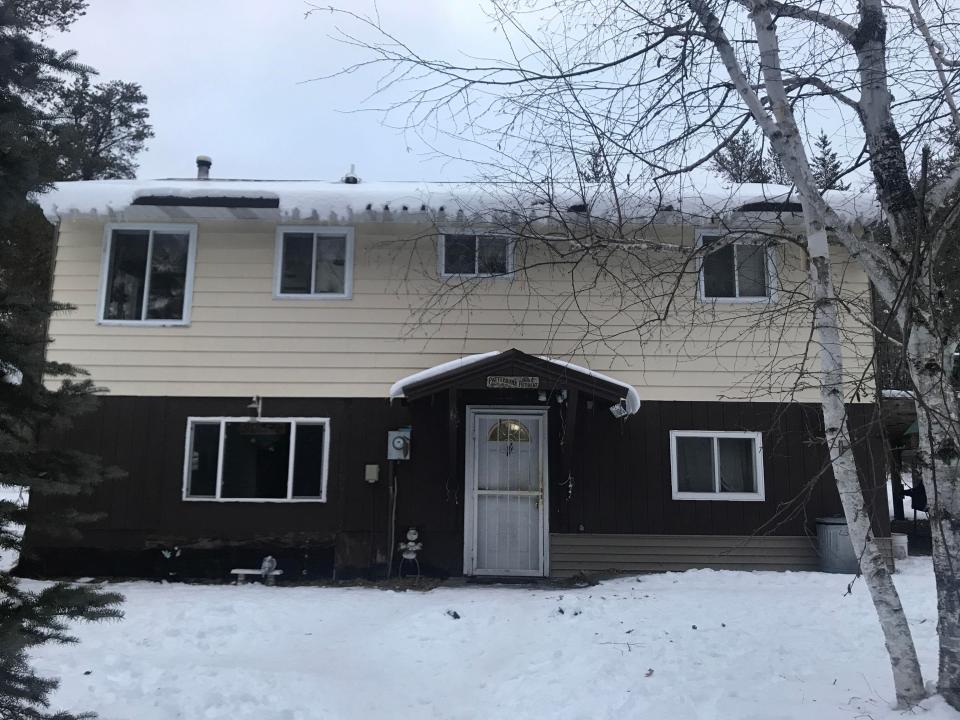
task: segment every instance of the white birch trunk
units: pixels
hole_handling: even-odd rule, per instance
[[[688,5],[717,51],[736,89],[791,175],[802,201],[806,223],[807,243],[811,260],[810,281],[815,301],[815,327],[821,347],[821,399],[826,435],[834,475],[852,541],[860,559],[860,567],[878,616],[891,664],[898,706],[910,706],[924,697],[924,688],[918,659],[908,623],[890,574],[872,533],[867,505],[860,485],[847,426],[843,387],[843,364],[838,307],[833,286],[825,221],[820,210],[825,207],[817,189],[784,86],[774,17],[763,0],[752,0],[749,5],[757,36],[764,83],[773,117],[769,114],[741,68],[735,52],[708,0],[687,0]]]
[[[924,697],[922,676],[910,629],[896,589],[882,553],[873,535],[868,508],[858,476],[849,433],[843,389],[843,361],[838,306],[833,285],[825,225],[817,219],[804,202],[808,246],[810,254],[810,281],[815,303],[815,327],[820,345],[821,374],[820,391],[826,438],[833,472],[854,548],[860,560],[860,569],[869,591],[880,622],[891,663],[898,706],[905,707],[915,704]]]
[[[783,81],[775,20],[764,0],[751,0],[750,7],[760,52],[763,79],[773,117],[769,115],[744,74],[718,19],[704,0],[686,0],[713,42],[736,88],[791,175],[803,204],[810,261],[810,282],[815,303],[814,322],[821,349],[821,400],[826,436],[833,472],[854,548],[859,557],[861,570],[879,619],[891,665],[898,706],[905,707],[915,704],[924,697],[923,680],[909,625],[886,562],[873,536],[867,504],[859,481],[847,423],[843,389],[843,363],[838,306],[833,286],[826,227],[820,208],[824,206],[814,181]]]
[[[911,374],[917,393],[917,413],[919,432],[919,444],[923,465],[923,477],[930,507],[930,522],[938,603],[939,670],[938,690],[954,708],[960,707],[960,579],[960,487],[957,434],[959,417],[957,397],[950,381],[953,358],[944,352],[943,344],[924,326],[916,325],[911,328],[908,350]]]

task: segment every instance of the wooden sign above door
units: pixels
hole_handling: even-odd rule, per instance
[[[486,387],[489,389],[539,389],[540,378],[536,376],[486,376]]]

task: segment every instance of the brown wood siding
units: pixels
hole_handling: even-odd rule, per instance
[[[538,405],[537,392],[472,390],[437,394],[405,405],[369,398],[264,398],[262,415],[330,417],[331,435],[327,503],[183,502],[182,493],[185,430],[188,416],[246,416],[249,397],[103,397],[97,410],[56,442],[95,454],[126,472],[126,478],[108,481],[91,497],[72,501],[79,510],[103,513],[100,519],[83,528],[81,541],[39,536],[28,529],[26,569],[37,574],[138,574],[106,562],[98,553],[160,556],[160,550],[180,547],[185,556],[249,549],[250,553],[286,553],[308,563],[328,554],[339,572],[365,572],[386,563],[388,504],[387,430],[412,424],[412,460],[397,465],[396,537],[402,537],[409,525],[419,527],[424,545],[420,563],[427,573],[461,574],[463,553],[465,411],[467,405]],[[823,443],[816,440],[821,427],[816,406],[725,402],[645,402],[637,415],[622,421],[612,418],[606,401],[581,393],[575,403],[559,404],[551,399],[549,415],[549,526],[554,538],[582,536],[728,536],[731,543],[744,536],[809,537],[815,534],[814,518],[841,511]],[[764,432],[765,502],[676,501],[672,499],[669,430],[760,430]],[[870,422],[872,406],[851,406],[851,424],[857,427],[856,451],[874,502],[875,530],[880,537],[889,534],[880,439]],[[362,477],[367,462],[381,465],[380,483],[367,484]],[[40,511],[51,500],[36,494],[31,500]]]
[[[592,408],[580,409],[572,468],[561,470],[562,481],[573,484],[562,487],[551,507],[550,530],[556,533],[614,533],[734,535],[751,534],[798,536],[810,533],[816,516],[839,514],[841,510],[822,433],[822,423],[818,406],[795,404],[716,402],[645,402],[636,416],[624,421],[615,420],[599,400]],[[759,502],[673,500],[671,486],[670,430],[762,431],[764,443],[765,501]],[[858,463],[864,475],[861,479],[873,500],[875,532],[882,537],[890,534],[884,483],[884,458],[879,428],[874,420],[873,406],[851,405],[849,409]],[[560,410],[560,429],[552,421],[551,440],[558,443],[557,434],[568,421]]]

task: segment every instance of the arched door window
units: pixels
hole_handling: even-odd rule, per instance
[[[502,419],[492,426],[487,438],[491,442],[530,442],[530,433],[526,425],[515,419]]]

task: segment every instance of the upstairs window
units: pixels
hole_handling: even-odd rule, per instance
[[[184,500],[256,501],[325,501],[329,448],[329,418],[188,418],[187,445],[184,473]]]
[[[503,275],[512,272],[512,244],[508,237],[497,235],[455,234],[446,234],[441,237],[440,252],[441,275],[449,276],[485,277]]]
[[[734,432],[670,431],[672,478],[672,498],[678,500],[734,500],[759,501],[764,500],[762,434],[757,432]]]
[[[319,299],[346,299],[352,296],[353,239],[351,229],[323,228],[279,228],[277,238],[275,295],[282,298]]]
[[[134,323],[167,325],[188,323],[195,249],[196,225],[107,225],[103,264],[99,322],[106,324],[123,324]]]
[[[701,299],[708,300],[741,301],[763,301],[771,298],[770,285],[770,251],[765,245],[744,243],[731,243],[713,251],[708,250],[710,245],[722,241],[720,236],[702,236],[701,241],[704,251],[701,262],[700,293]]]

